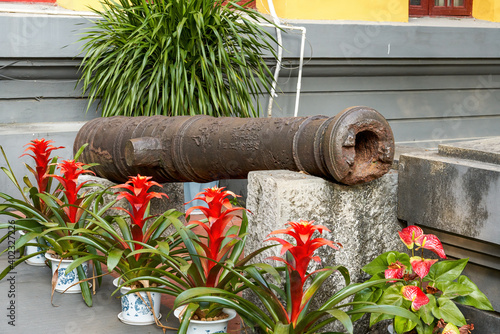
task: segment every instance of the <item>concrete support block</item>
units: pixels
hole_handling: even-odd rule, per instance
[[[323,261],[322,266],[342,265],[348,268],[353,282],[360,282],[367,278],[360,269],[381,253],[391,250],[405,251],[405,247],[400,241],[397,232],[401,227],[396,216],[397,171],[393,171],[372,182],[355,186],[347,186],[333,183],[317,177],[289,171],[256,171],[249,174],[247,208],[253,213],[249,215],[249,229],[251,233],[246,247],[247,254],[269,243],[263,242],[271,231],[283,228],[286,221],[296,221],[300,219],[313,220],[331,230],[325,237],[336,242],[340,242],[344,247],[340,251],[324,247],[318,252]],[[333,276],[324,284],[323,291],[315,301],[316,306],[323,302],[336,291],[345,286],[342,278],[339,274]],[[259,260],[261,261],[270,256],[279,256],[279,247],[275,247],[263,254]],[[321,265],[313,264],[309,270],[321,269]],[[366,328],[358,328],[355,332],[359,334],[366,332]],[[336,330],[343,328],[338,326]]]

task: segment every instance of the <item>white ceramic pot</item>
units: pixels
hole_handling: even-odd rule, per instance
[[[159,320],[162,316],[160,313],[161,299],[161,293],[154,292],[150,292],[151,302],[146,292],[139,292],[142,298],[142,300],[136,293],[126,294],[128,292],[133,289],[126,287],[121,287],[120,292],[122,293],[121,300],[122,312],[118,314],[119,320],[130,325],[148,325],[156,323],[152,310],[151,312],[151,303],[152,301],[154,313]],[[113,283],[117,288],[120,284],[120,278],[113,279]]]
[[[187,330],[187,334],[204,334],[223,333],[227,333],[229,321],[235,318],[237,314],[235,310],[227,308],[223,308],[223,312],[229,315],[229,317],[225,319],[213,321],[209,321],[191,320]],[[181,311],[184,307],[180,307],[174,310],[174,315],[178,318]]]
[[[79,281],[77,270],[76,268],[70,272],[66,272],[66,268],[73,262],[73,260],[65,259],[61,260],[53,257],[47,252],[44,257],[50,261],[52,270],[52,276],[59,265],[57,284],[55,290],[55,291],[59,292],[70,293],[81,293],[81,289],[80,284],[75,285],[70,288],[69,287],[75,283]],[[86,276],[87,276],[88,262],[83,262],[82,266]],[[61,263],[59,267],[60,261]]]
[[[45,257],[43,253],[37,255],[26,260],[25,261],[26,264],[34,266],[44,266],[45,264]],[[25,246],[25,255],[29,255],[43,250],[39,246],[35,246]],[[27,243],[36,243],[36,239],[32,239]],[[19,231],[20,235],[22,236],[26,234],[24,231]]]

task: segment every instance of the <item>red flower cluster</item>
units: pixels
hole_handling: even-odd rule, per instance
[[[67,206],[64,206],[63,209],[71,223],[77,223],[83,212],[78,207],[83,199],[78,197],[78,193],[84,183],[78,184],[78,177],[85,173],[94,173],[83,168],[88,165],[72,160],[66,160],[57,164],[57,168],[61,170],[62,176],[56,175],[46,175],[52,177],[58,180],[63,187],[63,192],[66,198],[66,202]]]
[[[24,150],[25,152],[30,151],[34,154],[25,153],[21,155],[21,157],[26,155],[32,157],[35,161],[36,165],[34,170],[28,166],[27,167],[34,175],[36,179],[38,187],[38,192],[41,193],[45,192],[47,187],[48,177],[47,173],[50,160],[51,151],[63,148],[62,146],[58,147],[54,147],[53,145],[49,145],[54,141],[42,139],[34,139],[29,143],[24,146],[30,146]]]
[[[161,187],[161,185],[154,181],[150,181],[151,177],[138,175],[134,177],[130,177],[126,183],[111,187],[129,190],[117,192],[118,195],[117,200],[124,198],[128,201],[132,209],[132,211],[119,207],[115,209],[123,210],[130,216],[132,225],[131,230],[132,236],[134,241],[142,242],[146,243],[150,235],[148,234],[144,235],[143,228],[146,220],[150,218],[145,216],[146,211],[150,201],[154,198],[168,197],[165,193],[149,192],[150,188],[155,185]],[[143,245],[135,244],[135,250],[143,249]],[[137,261],[141,254],[136,254],[135,257]],[[122,246],[129,248],[126,244]]]
[[[277,257],[271,257],[272,259],[283,262],[287,265],[290,277],[291,287],[291,291],[292,311],[290,316],[290,320],[294,327],[297,324],[299,316],[303,309],[307,304],[310,298],[304,297],[304,284],[308,277],[318,271],[308,274],[306,273],[311,260],[321,262],[320,256],[313,256],[316,249],[325,245],[335,249],[339,249],[336,245],[342,247],[342,245],[323,238],[311,238],[315,231],[319,231],[320,235],[324,231],[330,231],[325,226],[317,225],[313,225],[314,221],[299,220],[300,222],[288,222],[289,228],[273,231],[268,235],[281,234],[286,234],[292,236],[296,242],[296,246],[283,239],[275,237],[268,238],[266,241],[272,240],[279,242],[282,246],[281,251],[281,255],[289,251],[292,256],[292,261],[288,262],[281,258]]]
[[[204,251],[204,256],[210,260],[202,258],[200,260],[203,266],[207,278],[206,287],[214,287],[217,281],[218,272],[211,272],[212,268],[230,251],[232,244],[227,242],[223,247],[223,242],[226,237],[236,237],[236,235],[226,235],[225,230],[227,226],[233,218],[239,211],[245,209],[242,207],[233,207],[229,200],[229,196],[238,197],[233,192],[223,190],[224,188],[215,187],[206,189],[202,192],[198,193],[192,201],[199,200],[206,202],[207,206],[196,206],[189,208],[186,212],[186,218],[192,213],[192,211],[197,209],[201,211],[208,221],[204,222],[198,220],[189,222],[189,224],[195,224],[201,226],[207,234],[207,243],[198,242]]]
[[[424,234],[421,228],[413,225],[411,225],[398,232],[401,239],[409,249],[413,249],[415,245],[423,249],[428,249],[432,251],[442,258],[446,258],[445,252],[439,239],[434,235],[428,234]],[[427,304],[430,301],[420,287],[410,285],[408,286],[404,286],[401,291],[404,298],[412,302],[412,310],[416,311],[422,306]],[[422,279],[428,274],[432,265],[439,260],[425,259],[418,256],[412,256],[410,259],[411,268],[415,274]],[[385,278],[401,279],[405,276],[406,267],[397,261],[398,262],[390,264],[387,270],[385,270]]]

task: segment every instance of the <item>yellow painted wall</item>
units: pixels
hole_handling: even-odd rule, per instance
[[[73,10],[78,11],[89,11],[89,7],[96,9],[102,9],[103,7],[100,1],[101,0],[57,0],[57,4],[62,7]]]
[[[500,0],[473,0],[473,9],[472,16],[475,18],[495,22],[500,22]]]
[[[408,22],[408,12],[409,0],[306,0],[273,0],[274,6],[277,14],[280,18],[293,19],[332,20],[351,20],[388,22]],[[269,13],[268,4],[267,0],[257,0],[257,9],[263,13]]]

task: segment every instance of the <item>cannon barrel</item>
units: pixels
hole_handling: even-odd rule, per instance
[[[125,117],[121,116],[94,119],[86,123],[79,132],[74,143],[75,151],[85,143],[89,144],[79,159],[86,163],[99,163],[93,169],[98,176],[117,182],[125,182],[129,176],[138,174],[151,176],[158,182],[207,182],[222,179],[246,178],[249,171],[282,169],[302,172],[349,185],[368,182],[385,174],[391,167],[394,154],[394,139],[390,126],[381,114],[369,107],[350,107],[333,117],[319,116],[283,118],[246,118],[198,116],[175,116]]]

